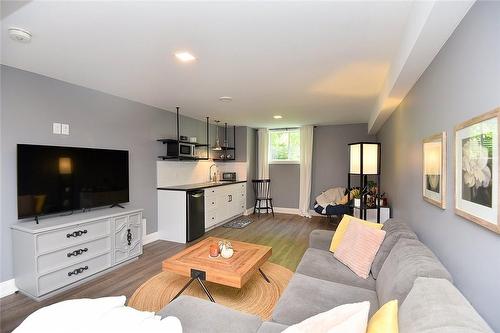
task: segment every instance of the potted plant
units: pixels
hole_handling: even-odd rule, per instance
[[[356,207],[360,207],[361,203],[361,198],[362,194],[360,190],[358,189],[353,189],[351,192],[351,194],[354,198],[354,206]]]

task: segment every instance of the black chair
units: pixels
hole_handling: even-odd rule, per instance
[[[260,216],[261,209],[265,209],[267,214],[271,209],[271,211],[274,218],[274,211],[273,206],[272,199],[270,195],[270,185],[271,179],[255,179],[252,180],[255,197],[254,214],[256,213],[256,210],[258,210],[258,216]],[[262,201],[265,201],[265,206],[262,206]]]

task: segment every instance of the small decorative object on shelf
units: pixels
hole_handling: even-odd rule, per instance
[[[232,257],[234,253],[234,251],[232,247],[232,244],[228,241],[222,240],[218,242],[220,254],[223,258],[228,259]]]
[[[215,243],[212,243],[210,246],[210,251],[209,253],[211,257],[217,257],[219,254],[219,245]]]
[[[361,192],[359,189],[352,189],[351,192],[352,197],[353,195],[354,201],[354,205],[355,207],[359,207],[360,205],[360,201],[362,193]]]

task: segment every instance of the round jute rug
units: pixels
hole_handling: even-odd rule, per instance
[[[271,282],[266,282],[259,272],[256,272],[252,278],[240,289],[225,286],[209,282],[204,282],[217,303],[224,305],[235,310],[257,315],[266,320],[270,319],[273,310],[277,302],[282,294],[293,274],[289,269],[276,264],[267,262],[263,265],[262,269]],[[129,300],[128,305],[139,310],[156,312],[163,308],[190,279],[176,274],[168,272],[162,272],[152,277],[138,288]],[[189,295],[208,300],[200,285],[195,280],[184,292],[182,295]]]

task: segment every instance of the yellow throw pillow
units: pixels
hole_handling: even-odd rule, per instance
[[[335,232],[331,242],[330,249],[331,252],[335,252],[336,249],[340,243],[346,231],[350,221],[353,220],[360,222],[365,225],[376,229],[381,229],[383,225],[378,223],[369,222],[364,220],[359,219],[349,215],[344,215]]]
[[[367,333],[398,333],[398,300],[393,300],[384,304],[371,318],[368,324]]]

